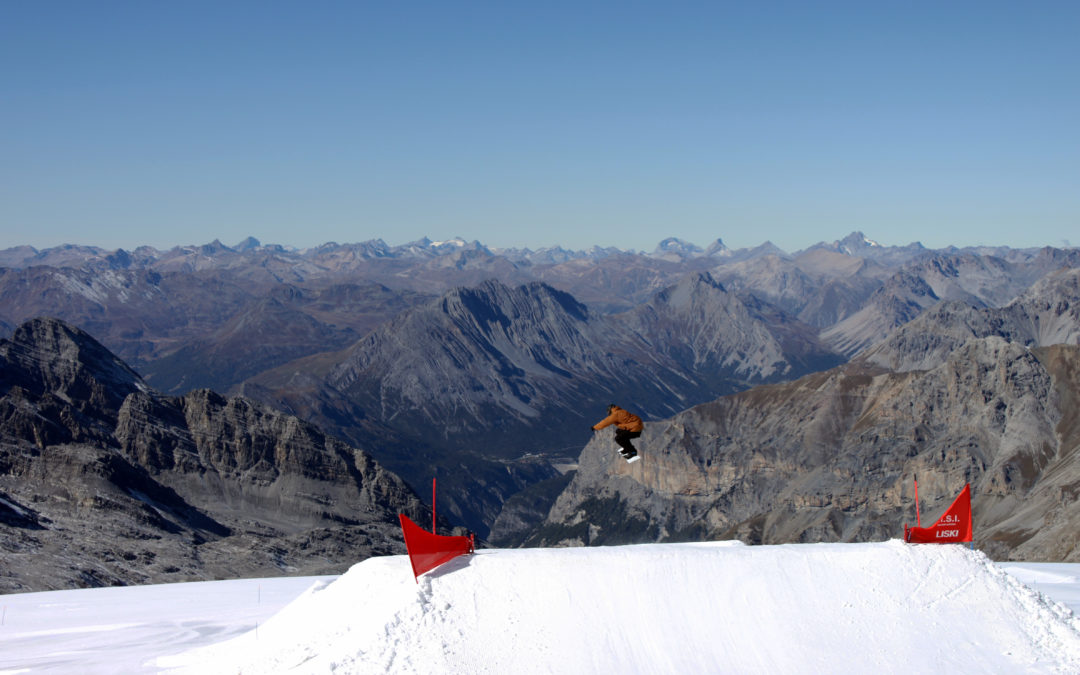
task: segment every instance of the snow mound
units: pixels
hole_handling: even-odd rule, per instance
[[[359,564],[330,585],[309,591],[254,632],[212,646],[157,660],[157,667],[192,673],[392,673],[831,672],[1005,672],[1080,673],[1080,619],[998,568],[983,554],[958,545],[912,546],[893,541],[884,543],[746,546],[735,543],[665,544],[596,548],[488,550],[457,559],[414,582],[407,556],[373,558]]]

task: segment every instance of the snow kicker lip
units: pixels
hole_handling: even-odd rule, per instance
[[[1009,576],[980,552],[958,545],[913,547],[898,540],[868,544],[802,544],[747,546],[732,542],[539,549],[480,550],[456,573],[412,581],[406,556],[367,559],[322,591],[292,604],[260,628],[258,644],[247,635],[171,661],[197,672],[235,672],[238,666],[269,673],[303,662],[303,672],[326,672],[333,663],[342,672],[381,672],[392,664],[394,672],[665,672],[1020,672],[1080,672],[1080,618]]]

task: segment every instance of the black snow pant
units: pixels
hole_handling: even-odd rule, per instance
[[[614,438],[616,443],[621,447],[622,447],[624,452],[636,454],[637,450],[632,443],[631,440],[641,436],[641,431],[633,432],[620,428],[616,428]]]

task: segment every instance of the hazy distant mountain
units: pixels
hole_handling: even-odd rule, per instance
[[[998,336],[1028,348],[1080,344],[1080,269],[1064,269],[1046,276],[1005,307],[982,307],[960,301],[945,302],[935,306],[892,333],[888,338],[859,354],[860,359],[897,371],[921,370],[937,367],[954,351],[970,340]]]
[[[131,269],[102,271],[88,268],[56,268],[39,266],[22,269],[0,269],[0,314],[10,326],[38,316],[56,316],[101,336],[102,343],[140,369],[157,388],[177,394],[199,386],[225,390],[254,374],[302,356],[345,346],[423,296],[407,291],[394,292],[384,286],[367,282],[301,287],[264,278],[254,279],[250,271],[209,269],[160,273],[151,270]]]
[[[718,267],[712,273],[727,286],[736,292],[752,295],[773,304],[802,321],[819,329],[831,326],[861,309],[875,290],[879,289],[890,271],[873,261],[815,248],[794,258],[766,255]]]
[[[821,332],[823,340],[845,354],[852,355],[884,338],[895,329],[913,319],[924,311],[942,301],[958,300],[973,306],[997,307],[1009,302],[1047,272],[1051,265],[1075,264],[1078,259],[1041,253],[1021,263],[1007,262],[999,258],[961,254],[937,255],[925,257],[900,269],[877,290],[859,311]]]
[[[905,246],[884,246],[868,238],[861,232],[854,232],[843,239],[829,243],[820,243],[811,247],[806,251],[821,250],[832,251],[855,257],[871,259],[894,266],[909,263],[918,259],[928,252],[921,243],[915,242]]]
[[[925,310],[941,300],[923,277],[905,268],[889,280],[873,294],[860,310],[821,332],[822,339],[839,351],[850,356],[883,339],[893,330],[913,319]]]
[[[30,260],[38,253],[37,249],[30,246],[18,246],[11,248],[0,250],[0,266],[5,267],[18,267],[26,265],[26,261]]]
[[[661,241],[651,255],[655,257],[677,262],[687,259],[700,257],[704,255],[705,251],[698,246],[680,239],[672,237]]]
[[[715,392],[724,389],[723,381],[761,382],[790,377],[794,372],[808,372],[838,364],[843,359],[819,343],[814,330],[770,306],[746,301],[731,293],[705,272],[684,277],[680,283],[657,294],[652,300],[628,313],[625,318],[635,334],[642,336],[653,349],[670,357],[697,378],[716,378]]]
[[[1022,262],[1039,255],[1041,249],[1014,249],[1006,246],[954,247],[933,251],[916,242],[905,246],[887,246],[879,244],[860,232],[854,232],[841,239],[829,243],[823,242],[790,255],[769,242],[755,247],[735,250],[729,249],[719,237],[702,249],[697,244],[673,237],[661,240],[654,251],[648,254],[614,247],[596,246],[581,250],[552,247],[535,250],[513,248],[491,249],[476,241],[469,242],[459,237],[438,241],[426,238],[393,247],[380,239],[344,244],[330,242],[307,249],[299,249],[273,244],[265,244],[250,236],[230,248],[217,240],[204,245],[185,245],[162,251],[144,245],[130,252],[119,249],[111,252],[98,247],[66,245],[39,250],[29,246],[21,246],[0,250],[0,267],[20,268],[38,265],[79,267],[111,257],[125,261],[129,267],[176,266],[180,260],[189,265],[189,269],[211,266],[221,267],[231,265],[239,258],[273,254],[300,266],[304,260],[313,263],[312,271],[323,269],[341,272],[343,265],[361,260],[387,260],[428,259],[467,250],[487,252],[513,261],[534,264],[557,264],[576,259],[600,259],[617,255],[662,256],[675,253],[678,258],[706,257],[715,259],[726,258],[736,261],[767,255],[795,256],[818,250],[830,251],[853,257],[869,259],[894,267],[911,262],[929,253],[992,256],[1012,262]]]
[[[232,248],[238,252],[243,253],[262,247],[258,239],[249,236],[234,246]]]
[[[705,255],[708,257],[721,259],[730,257],[734,254],[724,243],[719,237],[705,248]]]
[[[171,353],[146,364],[143,369],[145,376],[168,393],[183,393],[193,389],[208,388],[224,392],[248,378],[282,364],[319,351],[343,348],[357,339],[359,333],[323,323],[288,302],[271,296],[243,308],[220,327],[204,337],[193,339]]]

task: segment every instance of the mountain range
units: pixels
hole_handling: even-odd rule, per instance
[[[981,541],[999,558],[1026,553],[1066,560],[1074,549],[1041,541],[1035,513],[1066,532],[1074,514],[1053,501],[1069,500],[1076,386],[1073,362],[1078,336],[1077,249],[888,247],[855,234],[790,255],[771,245],[731,251],[719,239],[704,249],[672,237],[649,253],[595,247],[589,251],[493,249],[459,240],[391,246],[379,241],[294,250],[255,241],[127,252],[72,246],[37,251],[26,246],[0,252],[0,322],[22,350],[33,350],[41,321],[93,340],[128,372],[103,412],[80,402],[86,388],[62,403],[94,412],[95,425],[80,417],[78,444],[118,453],[224,529],[214,536],[228,542],[236,522],[204,510],[204,469],[178,477],[192,463],[162,459],[192,456],[192,410],[243,419],[253,410],[270,437],[296,423],[335,447],[361,448],[384,474],[412,487],[412,498],[438,475],[441,514],[499,544],[577,544],[735,537],[750,541],[864,540],[894,534],[913,502],[908,485],[917,473],[935,500],[944,500],[960,480],[974,483]],[[629,467],[615,462],[610,437],[587,432],[611,401],[632,408],[646,419],[645,461]],[[243,497],[232,516],[250,523],[274,521],[264,508],[283,496],[231,485],[254,473],[223,471],[210,454],[200,460]],[[33,436],[50,430],[13,413],[0,431],[13,447],[67,447],[71,439]],[[23,386],[3,386],[11,410],[42,408],[62,420],[56,399],[24,398]],[[30,527],[36,512],[20,492],[5,517]],[[297,537],[296,524],[267,536]],[[212,435],[234,433],[223,423]]]

